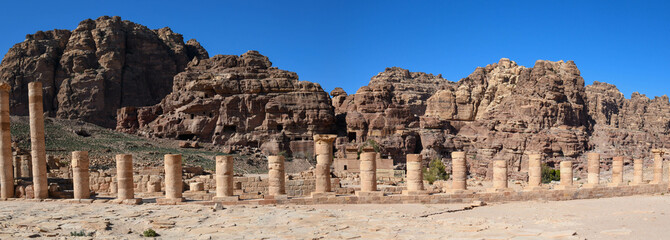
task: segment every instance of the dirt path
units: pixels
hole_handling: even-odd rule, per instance
[[[137,239],[144,230],[152,228],[164,239],[309,239],[313,238],[340,239],[508,239],[660,239],[667,237],[667,226],[670,221],[670,196],[635,196],[630,197],[552,202],[520,202],[485,206],[463,211],[447,211],[462,209],[465,205],[330,205],[308,206],[234,206],[215,212],[211,206],[190,205],[174,206],[160,206],[153,204],[134,206],[107,204],[68,204],[60,202],[35,202],[13,201],[0,202],[0,239],[51,238],[70,238],[70,232],[91,232],[94,239]]]

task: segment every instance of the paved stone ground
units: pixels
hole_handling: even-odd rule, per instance
[[[97,203],[91,204],[73,204],[58,202],[0,201],[0,239],[20,239],[31,238],[72,239],[69,233],[83,231],[93,234],[91,239],[137,239],[144,230],[152,228],[159,234],[161,239],[372,239],[662,239],[667,237],[667,227],[670,222],[670,197],[658,195],[552,202],[520,202],[492,205],[463,210],[467,205],[460,204],[438,205],[423,205],[415,204],[393,205],[366,204],[356,205],[279,206],[232,206],[216,211],[212,206],[197,205],[161,206],[150,204],[135,206]]]

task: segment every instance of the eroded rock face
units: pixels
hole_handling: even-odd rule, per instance
[[[0,79],[11,83],[11,110],[13,115],[27,115],[28,111],[27,83],[33,81],[43,82],[45,111],[48,115],[61,118],[78,119],[109,127],[115,126],[116,109],[125,106],[143,106],[156,104],[172,91],[172,78],[185,68],[188,62],[195,58],[205,59],[209,56],[196,40],[190,40],[185,44],[181,35],[173,32],[168,28],[153,30],[141,25],[127,21],[123,21],[118,17],[104,17],[94,20],[83,20],[74,31],[63,30],[43,31],[27,36],[25,41],[17,44],[8,51],[0,65]]]
[[[427,160],[439,157],[448,157],[452,151],[467,150],[469,155],[470,171],[484,175],[491,169],[490,162],[494,159],[507,159],[512,169],[520,169],[523,164],[524,154],[530,151],[541,152],[550,157],[578,157],[588,148],[589,117],[585,104],[584,80],[573,62],[562,62],[538,61],[533,68],[525,68],[506,58],[497,63],[478,68],[469,76],[457,82],[451,82],[438,77],[421,73],[413,73],[397,68],[391,68],[373,78],[369,86],[363,87],[355,94],[347,96],[345,101],[338,105],[339,101],[334,101],[337,114],[346,114],[348,141],[361,142],[371,138],[381,145],[384,153],[392,156],[398,162],[402,162],[403,156],[409,153],[422,153]],[[339,98],[342,94],[338,92],[332,96]]]
[[[594,147],[608,157],[620,155],[639,158],[648,156],[652,148],[668,148],[670,137],[670,103],[667,96],[658,97],[651,99],[637,92],[633,93],[630,99],[626,99],[620,91],[613,85],[594,81],[593,85],[586,86],[589,114],[594,127],[590,140]]]
[[[354,94],[348,95],[340,89],[334,90],[332,94],[337,118],[339,122],[338,126],[347,126],[343,129],[339,128],[340,136],[347,136],[344,141],[340,140],[338,144],[359,143],[369,139],[374,139],[385,147],[385,151],[398,159],[404,159],[404,153],[411,153],[416,151],[417,145],[417,132],[409,129],[419,129],[419,117],[423,115],[426,110],[426,101],[443,86],[454,84],[439,76],[435,76],[431,74],[411,72],[405,69],[394,67],[386,70],[371,78],[369,85],[362,87]]]
[[[260,147],[272,152],[287,150],[295,151],[303,141],[311,139],[314,134],[334,131],[334,113],[329,96],[318,84],[299,80],[296,73],[278,69],[264,56],[255,51],[250,51],[240,56],[228,55],[217,55],[209,59],[193,60],[183,72],[175,76],[172,93],[167,96],[156,106],[137,108],[124,108],[119,110],[117,130],[137,133],[148,136],[183,139],[197,139],[227,146],[247,146]]]

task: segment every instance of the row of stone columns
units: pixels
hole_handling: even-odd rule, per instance
[[[464,152],[452,152],[452,192],[457,192],[467,190],[466,179],[466,161]],[[529,154],[528,173],[529,177],[527,190],[532,190],[541,188],[541,154]],[[594,187],[600,185],[600,154],[596,153],[587,153],[587,162],[588,180],[584,187]],[[505,160],[497,160],[493,162],[493,188],[489,190],[496,191],[508,189],[507,168],[507,164]],[[557,189],[565,189],[573,186],[573,174],[572,161],[562,161],[560,164],[560,175],[561,179]],[[623,157],[618,156],[613,158],[612,167],[612,181],[609,186],[619,186],[623,185]],[[659,150],[653,150],[655,162],[654,167],[654,181],[651,183],[658,183],[662,182],[662,157],[663,151]],[[643,159],[634,159],[634,174],[633,185],[635,185],[643,183]],[[408,158],[408,175],[409,173],[409,156]]]
[[[28,86],[30,129],[31,141],[32,170],[34,197],[37,199],[44,199],[48,197],[48,190],[46,164],[46,156],[44,132],[44,123],[42,93],[42,86],[41,82],[30,82]],[[10,198],[14,196],[14,177],[20,177],[17,170],[16,174],[12,169],[13,162],[11,148],[10,118],[9,105],[9,98],[10,86],[6,83],[0,83],[0,184],[0,198]]]

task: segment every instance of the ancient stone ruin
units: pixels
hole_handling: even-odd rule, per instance
[[[182,156],[177,154],[164,155],[164,169],[135,169],[131,153],[116,155],[116,176],[111,172],[90,172],[88,152],[82,151],[71,152],[72,189],[59,191],[72,191],[71,202],[108,201],[112,203],[136,204],[147,203],[148,199],[155,199],[158,204],[180,204],[221,202],[227,204],[308,204],[403,203],[449,203],[469,201],[485,201],[489,202],[540,199],[565,200],[668,192],[668,183],[662,180],[662,156],[667,150],[654,148],[654,179],[648,183],[642,176],[643,161],[634,160],[633,181],[624,184],[624,156],[617,156],[612,163],[610,184],[602,184],[600,153],[587,153],[588,165],[588,182],[576,185],[573,181],[573,164],[571,160],[560,161],[560,183],[545,184],[541,182],[541,170],[542,154],[532,154],[526,170],[529,177],[523,188],[515,189],[510,185],[507,160],[495,160],[493,166],[492,187],[483,191],[470,189],[468,182],[475,180],[467,169],[468,155],[464,152],[452,152],[451,184],[426,183],[423,178],[421,154],[407,154],[407,172],[396,184],[397,188],[386,186],[388,181],[377,176],[376,153],[373,147],[362,148],[358,177],[353,184],[346,184],[347,179],[337,177],[331,174],[336,135],[318,134],[313,136],[316,141],[313,151],[316,155],[317,167],[311,172],[303,172],[298,175],[286,175],[284,168],[285,156],[268,155],[268,173],[267,178],[235,176],[232,155],[216,156],[216,173],[195,175],[183,169]],[[19,195],[21,186],[13,175],[16,169],[24,170],[19,161],[11,161],[11,138],[5,137],[1,138],[3,148],[10,150],[4,153],[0,168],[0,187],[3,200],[13,200],[21,198],[63,198],[69,194],[57,193],[61,187],[56,184],[46,185],[47,179],[44,151],[44,122],[40,107],[41,88],[39,83],[30,83],[31,104],[31,140],[33,147],[33,173],[30,182],[35,193]],[[0,91],[0,110],[5,109],[9,102],[6,94],[9,88],[6,84],[1,84]],[[8,134],[8,122],[4,121],[2,134]],[[155,179],[162,179],[158,184]],[[248,194],[255,191],[256,195]]]

